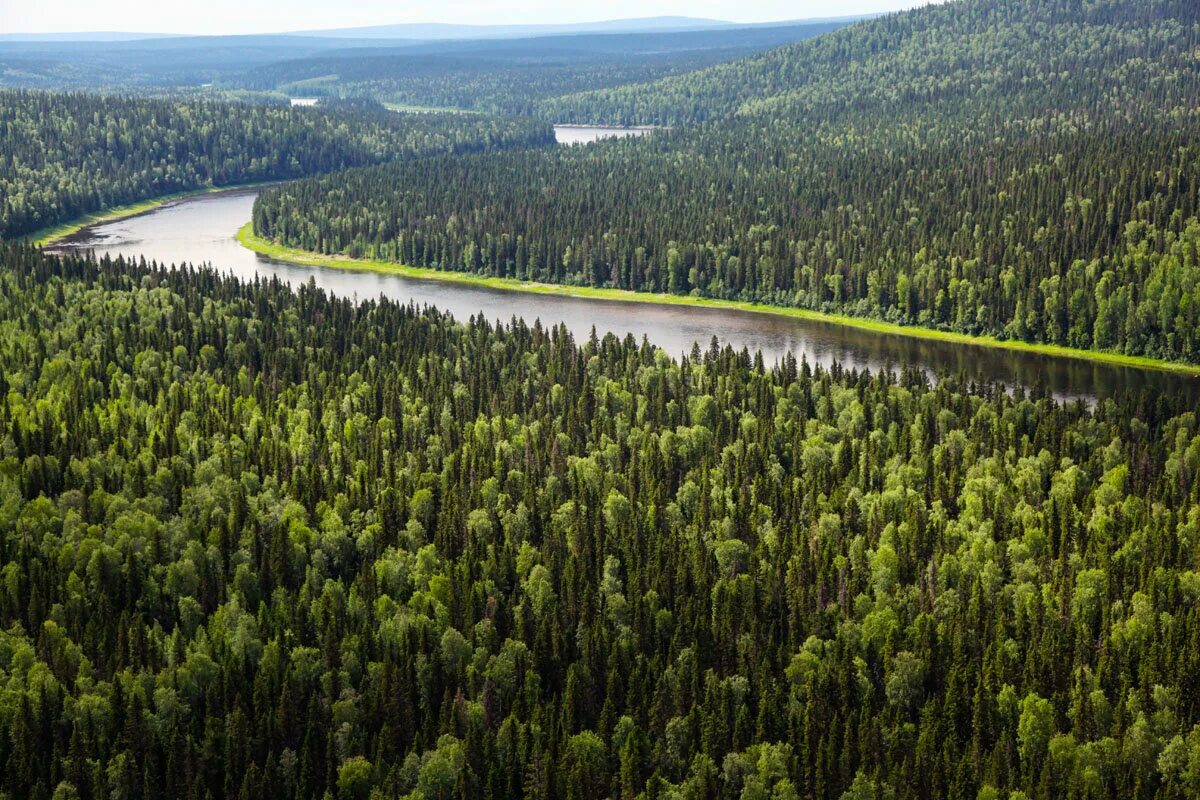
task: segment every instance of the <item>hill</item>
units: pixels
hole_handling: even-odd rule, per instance
[[[560,116],[583,116],[593,121],[678,124],[735,114],[763,112],[790,118],[845,109],[885,111],[902,107],[923,110],[934,103],[941,112],[951,102],[976,100],[975,109],[993,109],[1000,115],[1013,108],[1022,113],[1095,101],[1098,114],[1125,100],[1144,105],[1153,83],[1161,77],[1170,102],[1179,102],[1194,85],[1197,6],[1187,0],[1151,0],[1144,2],[1053,0],[1043,3],[1003,0],[957,0],[859,23],[831,35],[682,76],[646,84],[598,91],[564,99],[554,105]],[[1126,81],[1134,81],[1128,98],[1115,94]]]
[[[548,126],[530,121],[458,115],[399,115],[362,104],[344,104],[334,108],[300,109],[202,101],[173,101],[0,90],[0,210],[0,237],[20,236],[97,211],[187,190],[291,178],[384,161],[507,146],[547,144],[553,140]]]
[[[464,108],[495,113],[533,115],[553,119],[545,101],[585,89],[618,86],[691,71],[832,31],[846,23],[827,22],[776,26],[746,26],[713,30],[614,34],[584,33],[530,38],[421,43],[397,47],[354,48],[284,60],[257,67],[228,83],[241,88],[299,94],[367,97],[408,106]]]
[[[0,86],[19,88],[86,89],[110,92],[153,87],[192,87],[230,80],[252,68],[282,60],[308,58],[349,47],[402,46],[405,42],[385,42],[374,40],[348,40],[280,35],[252,35],[248,36],[186,36],[118,41],[0,41]]]
[[[559,34],[598,33],[630,33],[676,31],[735,27],[737,23],[703,18],[677,16],[652,17],[563,24],[483,25],[436,23],[414,23],[303,31],[297,32],[301,35],[343,38],[374,38],[431,40],[454,39],[525,38]]]
[[[120,42],[169,38],[172,34],[158,33],[147,33],[116,31],[80,31],[76,32],[17,33],[0,33],[0,42],[69,42],[73,43],[92,42]]]
[[[50,41],[0,40],[0,87],[182,93],[204,87],[213,92],[250,87],[260,90],[361,97],[409,105],[467,107],[490,111],[532,113],[533,103],[547,97],[650,80],[699,69],[840,27],[844,20],[775,25],[750,25],[689,30],[657,30],[435,40],[309,35],[185,36],[125,41]]]
[[[1128,3],[1115,0],[967,0],[867,21],[737,62],[666,80],[545,101],[543,113],[581,122],[641,122],[673,125],[671,133],[572,151],[433,162],[361,171],[263,193],[254,219],[259,232],[292,245],[500,275],[756,300],[962,331],[1193,361],[1200,360],[1200,278],[1197,165],[1200,154],[1200,6],[1175,0]]]

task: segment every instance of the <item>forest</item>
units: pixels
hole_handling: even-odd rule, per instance
[[[822,122],[855,112],[916,108],[931,116],[929,127],[969,122],[936,118],[959,110],[1028,113],[1054,108],[1114,115],[1152,105],[1151,96],[1173,108],[1196,86],[1196,7],[1190,0],[1150,0],[1134,3],[1106,0],[954,0],[858,23],[816,38],[689,74],[644,84],[580,93],[553,101],[555,115],[581,114],[596,123],[680,125],[737,114],[787,113],[787,126],[801,121],[800,112]]]
[[[388,259],[419,266],[540,280],[766,302],[969,333],[1193,362],[1200,360],[1200,265],[1197,255],[1200,148],[1200,6],[1179,0],[1011,2],[972,0],[866,21],[757,56],[676,78],[547,101],[547,115],[594,121],[672,125],[670,133],[565,151],[521,152],[390,165],[295,182],[260,194],[253,218],[256,232],[279,243],[312,251]]]
[[[540,146],[554,143],[551,127],[533,120],[442,114],[397,115],[365,100],[324,109],[190,100],[163,100],[93,95],[0,90],[0,238],[19,236],[99,210],[186,190],[286,179],[386,161],[517,146]]]
[[[657,798],[1192,798],[1200,791],[1200,419],[1162,394],[1124,395],[1092,407],[907,372],[868,375],[708,347],[678,361],[631,337],[574,341],[564,330],[518,321],[500,325],[381,300],[359,304],[272,280],[246,284],[212,271],[52,256],[10,243],[0,257],[0,711],[1,790],[12,798]]]
[[[297,36],[263,35],[235,36],[185,36],[125,41],[16,41],[7,39],[0,32],[0,86],[11,88],[75,91],[83,90],[126,94],[154,92],[173,95],[201,88],[205,84],[224,84],[259,66],[276,62],[319,55],[357,45],[380,44],[353,40]]]
[[[241,89],[332,96],[367,97],[404,106],[464,109],[506,115],[538,116],[553,122],[591,122],[582,115],[561,114],[555,100],[590,90],[642,83],[673,75],[682,75],[722,62],[731,61],[765,49],[823,34],[843,26],[844,21],[665,33],[581,34],[520,39],[441,42],[390,48],[358,48],[306,58],[283,60],[249,70],[226,82]]]
[[[530,34],[499,38],[430,40],[346,36],[290,35],[205,36],[94,42],[9,41],[0,32],[0,86],[30,89],[83,90],[145,95],[222,95],[232,92],[253,92],[277,100],[290,94],[363,97],[410,106],[469,109],[503,114],[536,113],[546,99],[686,73],[842,27],[851,19],[759,25],[729,25],[700,30],[658,31],[633,27],[624,33]]]
[[[0,82],[108,83],[106,95],[0,89],[0,800],[1157,800],[1200,798],[1200,408],[1173,392],[1118,387],[1091,401],[1062,402],[1040,385],[1002,386],[910,366],[868,372],[703,343],[673,355],[634,335],[577,336],[553,321],[465,317],[380,296],[336,296],[308,283],[137,259],[54,254],[26,241],[47,226],[168,193],[265,181],[251,219],[258,236],[298,249],[522,280],[745,300],[937,329],[1200,363],[1200,6],[1191,0],[956,0],[855,23],[761,29],[444,44],[364,49],[265,35],[261,53],[227,39],[56,48],[0,47]],[[656,125],[647,136],[557,148],[549,121]],[[473,109],[472,113],[393,113],[382,102]],[[306,89],[323,102],[291,109],[280,92]]]

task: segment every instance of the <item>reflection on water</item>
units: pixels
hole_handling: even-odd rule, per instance
[[[576,125],[555,125],[554,129],[556,141],[560,144],[570,145],[577,144],[584,144],[607,138],[620,138],[645,135],[656,129],[648,127],[600,127]]]
[[[207,263],[246,279],[272,275],[293,283],[310,281],[340,296],[363,299],[380,297],[434,305],[462,319],[481,313],[490,319],[507,321],[516,316],[549,324],[564,322],[578,339],[589,335],[594,325],[597,332],[647,338],[673,355],[687,353],[695,342],[705,349],[715,335],[724,344],[761,352],[768,364],[776,362],[789,350],[817,365],[838,362],[848,368],[876,370],[918,366],[935,375],[962,375],[972,380],[1042,388],[1061,399],[1106,397],[1124,388],[1148,388],[1200,403],[1200,379],[1156,371],[1110,366],[1080,360],[1021,353],[986,347],[927,341],[911,337],[875,333],[832,324],[748,312],[615,301],[587,300],[513,292],[364,272],[296,265],[263,257],[240,246],[233,236],[250,217],[255,191],[249,190],[186,199],[138,217],[101,225],[82,231],[62,246],[171,263]]]

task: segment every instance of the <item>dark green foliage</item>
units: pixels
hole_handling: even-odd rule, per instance
[[[561,98],[548,104],[556,114],[585,117],[594,122],[680,125],[737,114],[788,113],[795,123],[813,124],[886,109],[925,118],[923,127],[934,132],[944,124],[944,114],[955,124],[970,125],[969,115],[981,112],[1004,120],[1006,113],[1024,114],[1054,108],[1103,116],[1119,116],[1157,104],[1162,111],[1196,100],[1198,22],[1200,11],[1191,0],[1041,0],[953,0],[912,11],[862,22],[816,38],[692,74],[643,85],[620,87]]]
[[[586,34],[494,41],[441,42],[394,48],[361,48],[315,57],[282,61],[260,67],[233,81],[234,85],[256,89],[325,96],[364,96],[404,105],[468,109],[497,113],[541,116],[555,122],[590,122],[554,103],[554,98],[589,90],[642,82],[687,73],[772,47],[833,31],[845,23],[819,23],[666,33]]]
[[[0,90],[0,236],[18,236],[98,210],[184,190],[290,178],[385,161],[509,146],[547,144],[553,141],[549,127],[531,121],[451,115],[399,115],[366,104],[330,111],[198,101],[171,101]]]
[[[575,283],[763,301],[980,334],[1200,362],[1200,115],[1200,5],[1183,1],[970,0],[864,22],[756,57],[671,80],[578,98],[546,112],[596,121],[655,122],[679,126],[669,133],[561,152],[507,154],[353,171],[264,192],[255,211],[256,230],[280,242],[313,250],[375,256],[417,265]]]
[[[1200,783],[1200,421],[1165,397],[1127,397],[1090,409],[920,378],[813,370],[790,359],[773,369],[717,346],[678,362],[629,338],[574,342],[561,330],[464,322],[384,301],[359,305],[273,282],[245,285],[215,273],[52,258],[10,244],[0,256],[0,788],[14,797],[577,798],[1192,798]]]

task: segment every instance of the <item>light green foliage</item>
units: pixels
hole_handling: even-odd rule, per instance
[[[562,329],[456,320],[388,302],[335,301],[310,287],[244,285],[206,271],[167,272],[119,262],[94,264],[5,245],[0,253],[0,784],[9,797],[143,797],[149,787],[193,786],[198,796],[326,798],[776,798],[1191,798],[1200,784],[1198,717],[1200,484],[1196,414],[1170,397],[1125,393],[1090,408],[903,373],[884,377],[812,368],[788,358],[772,369],[720,347],[676,361],[646,345],[609,337],[577,345]]]

